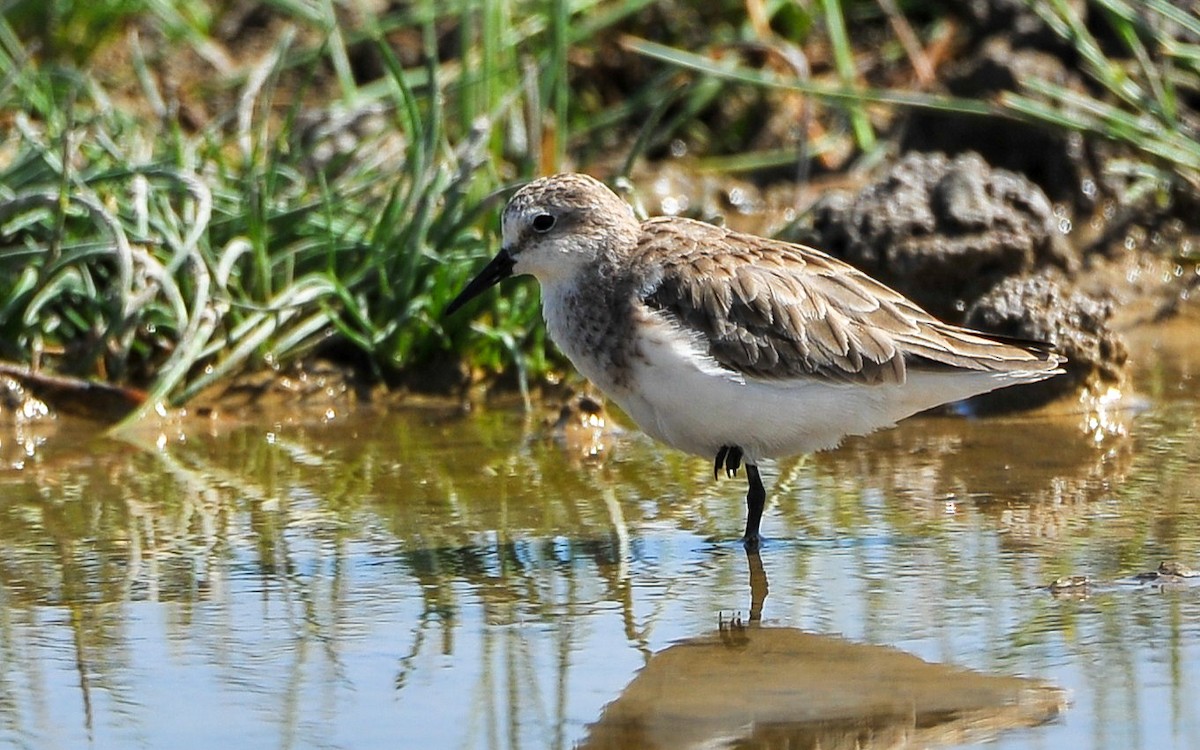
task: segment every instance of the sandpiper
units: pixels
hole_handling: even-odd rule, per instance
[[[639,223],[630,207],[600,181],[582,174],[561,174],[532,181],[514,194],[502,214],[502,249],[447,307],[446,315],[510,275],[531,273],[541,284],[544,316],[551,338],[581,372],[617,404],[649,435],[675,448],[715,460],[714,473],[733,476],[744,462],[749,482],[744,545],[756,549],[766,494],[758,468],[760,461],[833,448],[846,436],[866,434],[921,411],[1007,386],[1037,381],[1059,373],[1062,359],[1045,344],[1011,340],[941,322],[906,297],[843,262],[810,247],[759,237],[688,219],[662,216]]]

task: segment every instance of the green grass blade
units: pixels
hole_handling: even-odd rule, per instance
[[[826,26],[834,56],[835,65],[843,87],[847,89],[857,89],[857,76],[853,54],[846,29],[845,20],[841,0],[822,0]],[[847,109],[856,141],[863,152],[868,152],[874,149],[876,139],[868,114],[859,103],[850,102]]]

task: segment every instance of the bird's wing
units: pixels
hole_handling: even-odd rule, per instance
[[[809,247],[742,234],[704,223],[675,218],[645,222],[638,257],[646,265],[651,282],[642,295],[642,302],[708,343],[709,354],[723,367],[757,378],[774,379],[814,376],[842,382],[871,383],[902,383],[909,367],[951,367],[985,371],[1053,368],[1058,361],[1043,345],[1004,343],[937,320],[907,298],[847,264]]]

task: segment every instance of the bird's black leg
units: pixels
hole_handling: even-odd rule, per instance
[[[740,468],[743,456],[743,450],[737,446],[731,446],[725,462],[726,476],[731,478],[736,476],[738,469]]]
[[[724,465],[730,449],[730,446],[721,446],[716,455],[714,465],[714,480],[719,479],[719,474],[721,469]]]
[[[747,550],[757,550],[762,540],[759,534],[759,528],[765,504],[766,494],[757,466],[749,463],[746,466],[749,487],[746,500],[747,504],[747,517],[745,533],[743,543]]]
[[[719,475],[722,468],[724,468],[728,477],[734,477],[741,465],[743,454],[743,450],[737,446],[721,446],[716,455],[714,463],[714,479],[719,479]]]

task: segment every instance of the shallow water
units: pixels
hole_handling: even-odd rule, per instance
[[[515,413],[489,412],[467,418],[431,410],[339,416],[326,423],[210,423],[119,441],[90,435],[83,426],[20,429],[1,446],[8,469],[0,478],[0,747],[562,748],[567,747],[959,747],[992,740],[994,748],[1200,748],[1200,579],[1142,582],[1132,576],[1174,559],[1200,569],[1200,491],[1196,485],[1199,361],[1183,346],[1181,358],[1145,349],[1135,380],[1146,407],[1090,417],[1078,414],[979,419],[925,417],[821,455],[772,467],[763,553],[748,556],[736,541],[743,519],[744,477],[714,482],[709,463],[659,448],[633,431],[606,444],[598,456]],[[1090,577],[1090,587],[1051,592],[1048,583],[1071,574]]]

